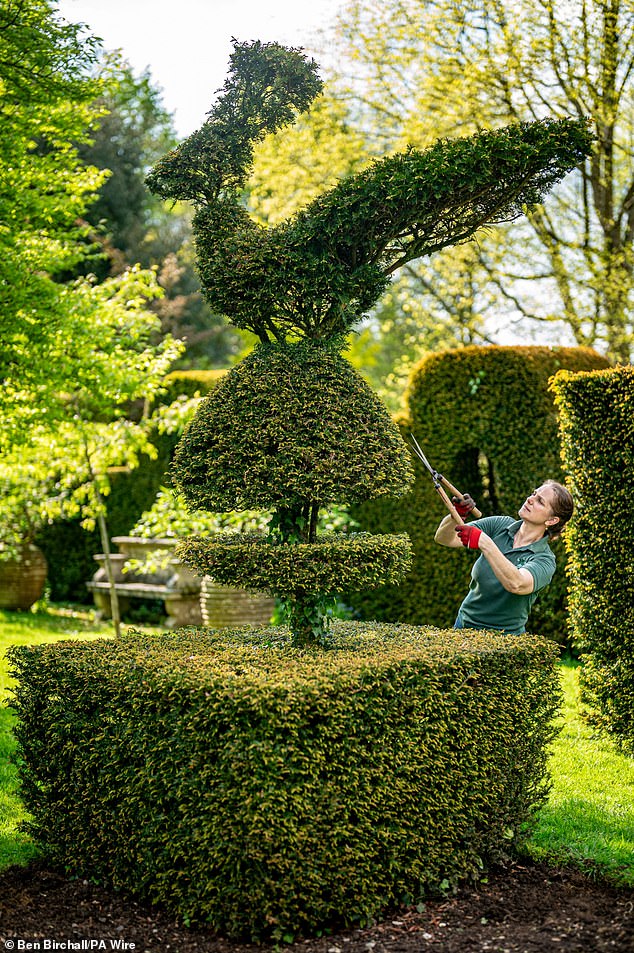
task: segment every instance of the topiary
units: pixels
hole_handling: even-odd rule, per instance
[[[452,141],[442,140],[423,153],[412,150],[383,159],[345,180],[278,227],[267,229],[251,220],[241,197],[251,164],[254,142],[293,120],[296,111],[305,110],[321,89],[315,63],[276,43],[235,43],[225,87],[203,126],[159,162],[147,177],[150,188],[164,198],[192,201],[196,207],[193,223],[201,282],[212,309],[256,334],[263,345],[231,372],[201,406],[176,455],[174,480],[192,506],[224,509],[257,505],[275,508],[268,546],[289,547],[278,565],[307,565],[303,546],[317,546],[318,511],[322,505],[407,493],[413,478],[409,452],[385,410],[340,354],[350,329],[387,288],[392,271],[413,259],[468,238],[483,224],[515,218],[588,154],[591,138],[587,123],[577,120],[543,120]],[[295,645],[327,639],[326,594],[342,583],[341,570],[348,558],[345,544],[331,567],[315,573],[314,591],[310,591],[302,568],[302,587],[284,587],[271,562],[267,575],[244,572],[252,548],[231,542],[231,555],[222,554],[218,541],[183,546],[182,558],[201,571],[222,572],[226,582],[269,587],[287,606]],[[391,581],[396,582],[408,565],[402,537],[391,545]],[[357,582],[367,584],[380,573],[357,574]],[[315,550],[325,562],[328,545]]]
[[[560,372],[553,380],[555,399],[560,411],[564,462],[571,476],[571,486],[576,505],[567,540],[571,585],[570,606],[574,642],[583,655],[582,697],[592,708],[591,721],[612,734],[625,751],[634,755],[634,562],[630,513],[634,486],[634,367],[625,366],[588,373]]]
[[[351,365],[335,349],[304,342],[262,344],[226,375],[212,394],[203,401],[174,454],[174,480],[193,509],[226,510],[277,507],[312,511],[342,499],[350,501],[367,499],[384,494],[402,495],[412,480],[412,463],[386,409]]]

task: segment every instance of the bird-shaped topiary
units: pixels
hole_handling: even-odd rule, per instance
[[[275,512],[267,537],[190,539],[180,547],[184,562],[227,583],[279,595],[287,609],[294,644],[327,643],[326,603],[334,593],[398,582],[409,569],[411,556],[407,537],[317,536],[318,511],[332,503],[366,500],[382,494],[405,495],[414,479],[410,456],[398,430],[381,403],[341,353],[348,333],[384,292],[395,269],[414,259],[469,238],[483,225],[515,219],[588,155],[592,138],[585,120],[548,120],[523,123],[461,139],[440,140],[423,153],[413,149],[375,161],[366,170],[345,179],[287,221],[271,229],[252,221],[242,199],[257,140],[293,121],[297,113],[307,109],[322,88],[315,63],[298,51],[274,43],[234,43],[228,78],[204,125],[156,165],[147,178],[150,189],[162,197],[195,203],[193,225],[201,283],[211,307],[237,326],[254,332],[261,342],[202,402],[175,455],[174,479],[191,507],[213,510],[269,507]]]

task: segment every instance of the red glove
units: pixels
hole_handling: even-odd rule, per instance
[[[450,499],[459,515],[464,519],[475,507],[475,502],[471,496],[466,492],[461,498],[454,496]]]
[[[457,535],[464,546],[470,549],[479,549],[479,541],[482,531],[478,528],[472,525],[458,525],[455,530]]]

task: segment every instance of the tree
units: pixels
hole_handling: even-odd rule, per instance
[[[157,344],[158,323],[148,304],[162,292],[152,272],[133,268],[100,284],[83,277],[66,284],[58,276],[76,268],[87,254],[86,231],[82,216],[106,175],[81,161],[77,146],[88,139],[101,110],[94,104],[104,85],[91,75],[100,53],[96,41],[79,37],[80,27],[59,22],[47,0],[14,0],[0,9],[0,331],[4,346],[1,359],[0,431],[3,453],[0,480],[6,489],[0,509],[0,525],[5,549],[13,542],[25,513],[31,523],[48,512],[52,493],[66,512],[69,506],[100,523],[104,552],[109,552],[102,499],[108,488],[107,470],[114,463],[135,466],[141,452],[153,453],[144,421],[139,425],[125,416],[133,399],[151,399],[181,348],[170,336]],[[34,487],[39,487],[36,501],[28,497]]]
[[[64,339],[58,342],[55,358],[66,370],[67,378],[73,377],[73,389],[65,394],[65,416],[57,418],[54,428],[47,423],[30,425],[28,443],[23,442],[4,453],[0,467],[0,485],[3,489],[0,505],[0,537],[5,553],[18,544],[25,520],[30,519],[31,529],[49,519],[81,517],[86,528],[98,526],[111,588],[114,628],[119,635],[119,615],[111,565],[105,501],[110,491],[109,469],[124,463],[129,469],[137,466],[143,453],[153,459],[157,454],[151,438],[153,423],[145,412],[136,422],[128,412],[133,402],[146,402],[159,392],[166,374],[181,348],[172,338],[153,344],[159,321],[147,311],[148,288],[147,277],[139,268],[95,286],[80,281],[64,290],[73,300],[71,312],[75,323],[64,322]]]
[[[94,39],[79,40],[79,27],[60,23],[53,15],[53,5],[45,0],[8,0],[0,9],[0,221],[0,335],[4,344],[0,361],[0,437],[5,439],[23,436],[25,422],[53,415],[72,386],[72,379],[57,368],[55,346],[67,315],[70,298],[52,276],[62,270],[74,268],[85,253],[83,226],[77,220],[103,179],[102,173],[81,163],[74,144],[88,137],[98,112],[92,105],[102,85],[90,75],[98,53]]]
[[[354,103],[353,115],[385,149],[399,148],[405,140],[420,146],[439,134],[462,134],[484,126],[494,128],[512,122],[552,116],[591,117],[596,139],[592,154],[553,194],[547,210],[539,206],[531,210],[524,226],[499,233],[500,241],[481,239],[474,273],[488,300],[477,302],[481,314],[499,314],[558,334],[567,333],[577,344],[599,346],[616,360],[629,361],[634,341],[631,316],[634,290],[634,153],[632,149],[634,78],[634,6],[630,0],[576,0],[560,5],[551,0],[494,0],[379,3],[374,0],[355,0],[343,9],[338,27],[339,45],[329,38],[341,69],[337,86]]]
[[[215,367],[228,365],[244,347],[241,337],[211,311],[201,295],[194,267],[190,217],[184,205],[165,204],[151,194],[144,183],[150,166],[176,142],[171,117],[162,106],[160,89],[155,86],[148,70],[138,76],[115,53],[102,56],[99,73],[109,79],[99,101],[102,112],[90,142],[79,144],[78,152],[83,161],[109,173],[83,217],[91,226],[91,237],[97,241],[97,253],[81,264],[82,273],[93,272],[101,281],[108,275],[117,274],[136,264],[155,269],[164,294],[151,305],[160,319],[163,332],[185,340],[187,347],[179,362],[184,366]]]
[[[94,261],[91,268],[101,277],[122,271],[125,266],[138,263],[150,265],[144,244],[152,223],[168,214],[148,192],[143,181],[147,170],[164,152],[176,143],[171,117],[162,106],[160,90],[153,84],[148,70],[136,77],[128,64],[120,61],[117,55],[105,54],[99,68],[100,75],[107,77],[107,85],[97,102],[102,112],[90,141],[78,144],[78,155],[84,163],[109,172],[100,187],[97,196],[85,213],[84,219],[107,240],[106,250],[110,255],[101,266]],[[115,251],[119,258],[119,262],[111,260]]]
[[[223,91],[204,125],[158,163],[147,178],[151,188],[162,197],[194,202],[193,224],[202,283],[211,306],[260,339],[258,348],[228,373],[201,405],[177,449],[174,472],[178,487],[192,509],[220,510],[263,508],[274,510],[269,537],[190,540],[180,550],[186,562],[222,582],[270,592],[284,599],[295,645],[327,641],[324,596],[400,581],[410,562],[409,540],[399,537],[317,537],[320,507],[406,493],[414,477],[409,453],[382,403],[339,353],[362,314],[384,294],[392,274],[413,260],[467,239],[483,225],[517,219],[526,205],[533,205],[588,153],[590,136],[583,120],[526,122],[466,139],[438,141],[423,153],[410,149],[380,160],[341,181],[277,227],[267,229],[251,219],[241,200],[253,159],[253,143],[293,121],[295,111],[305,111],[322,88],[314,65],[295,50],[257,42],[235,45]]]

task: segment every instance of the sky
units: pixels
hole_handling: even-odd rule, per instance
[[[308,47],[320,28],[329,26],[343,0],[58,0],[58,13],[67,21],[87,23],[92,34],[101,37],[105,49],[120,49],[137,74],[149,66],[154,84],[163,90],[163,104],[172,115],[178,136],[183,138],[200,126],[226,76],[232,36],[241,41],[257,40],[282,42],[286,45]]]

